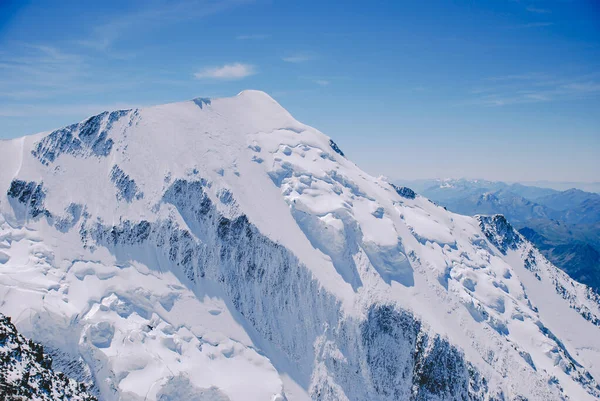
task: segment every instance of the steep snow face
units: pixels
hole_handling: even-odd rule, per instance
[[[136,110],[105,113],[57,131],[0,143],[0,312],[12,317],[18,328],[59,355],[65,369],[80,365],[103,399],[152,400],[397,400],[528,400],[597,399],[600,393],[600,301],[587,287],[573,282],[546,260],[500,216],[471,218],[451,213],[406,188],[400,188],[362,172],[329,137],[295,120],[264,92],[246,91],[231,99],[203,99]]]

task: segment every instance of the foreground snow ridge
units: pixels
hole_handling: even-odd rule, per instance
[[[407,189],[370,176],[349,161],[339,145],[319,131],[300,123],[263,91],[245,91],[232,98],[204,99],[133,110],[106,112],[54,132],[0,142],[0,312],[11,317],[20,332],[40,343],[53,355],[55,368],[88,385],[101,400],[489,400],[591,400],[600,398],[600,300],[588,287],[574,282],[552,265],[501,216],[468,217],[454,214]]]

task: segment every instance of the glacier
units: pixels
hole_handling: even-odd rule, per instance
[[[53,356],[56,366],[82,382],[101,400],[446,400],[599,400],[600,396],[600,299],[590,288],[575,282],[549,262],[501,216],[463,216],[450,212],[407,188],[401,188],[361,171],[329,136],[297,121],[271,97],[261,91],[245,91],[232,98],[194,100],[139,109],[106,112],[59,130],[0,142],[0,312],[10,317],[20,332],[42,344]]]

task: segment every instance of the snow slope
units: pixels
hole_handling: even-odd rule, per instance
[[[297,121],[264,92],[245,91],[232,98],[202,99],[141,109],[104,113],[63,129],[0,143],[0,312],[12,317],[18,329],[56,353],[70,372],[92,382],[101,399],[108,400],[478,400],[588,400],[600,398],[600,301],[586,286],[575,283],[549,263],[500,216],[473,218],[454,214],[409,191],[360,171],[326,135]]]

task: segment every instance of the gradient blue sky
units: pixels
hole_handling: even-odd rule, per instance
[[[326,1],[228,0],[170,1],[0,1],[0,138],[9,138],[59,127],[105,110],[164,103],[202,96],[213,97],[230,96],[249,88],[267,91],[298,119],[332,136],[351,159],[370,173],[397,178],[463,177],[515,181],[547,180],[560,181],[600,181],[600,3],[596,1]]]

